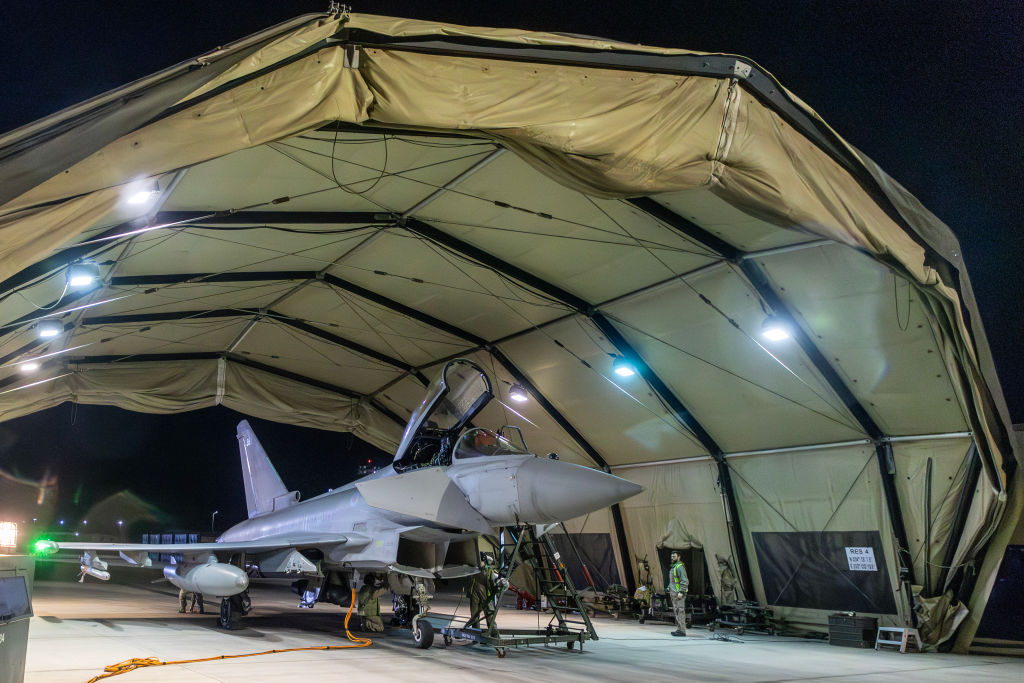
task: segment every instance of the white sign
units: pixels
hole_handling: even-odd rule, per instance
[[[873,547],[845,547],[849,570],[854,571],[877,571],[877,567],[875,559]]]

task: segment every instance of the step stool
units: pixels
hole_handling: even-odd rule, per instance
[[[918,652],[922,651],[922,646],[919,634],[918,629],[914,628],[900,627],[879,627],[876,639],[875,648],[876,652],[880,646],[889,646],[898,647],[900,653],[906,653],[908,645],[914,644]]]

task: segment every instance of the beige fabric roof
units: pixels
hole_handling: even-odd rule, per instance
[[[562,36],[355,15],[303,17],[176,69],[123,91],[153,103],[152,111],[93,135],[84,129],[89,103],[0,138],[5,167],[19,173],[25,155],[59,143],[66,154],[47,157],[52,173],[0,204],[0,382],[0,418],[8,419],[70,400],[164,413],[220,404],[269,419],[354,433],[384,449],[396,445],[403,421],[422,396],[422,383],[446,357],[471,356],[494,373],[500,400],[480,420],[521,422],[533,449],[588,463],[597,455],[612,467],[802,446],[873,442],[883,437],[940,436],[954,469],[974,433],[992,500],[1001,500],[1010,452],[1001,398],[955,239],[947,228],[749,59]],[[64,267],[78,258],[100,263],[104,285],[84,295],[64,291]],[[768,344],[758,333],[767,314],[792,315],[807,343]],[[644,359],[661,384],[611,374],[614,354]],[[510,383],[526,380],[544,400],[513,406],[506,401]],[[37,322],[58,317],[68,331],[44,345],[35,341]],[[126,194],[155,180],[161,193],[146,205],[127,205]],[[47,354],[39,375],[23,376],[16,363]],[[981,515],[967,547],[999,516]],[[112,96],[90,106],[114,108]]]

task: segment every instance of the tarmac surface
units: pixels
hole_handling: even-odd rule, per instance
[[[383,634],[359,634],[373,639],[371,647],[324,651],[310,650],[232,659],[142,668],[108,679],[120,683],[187,681],[257,682],[301,679],[311,681],[375,680],[428,681],[633,681],[908,681],[959,681],[983,678],[990,681],[1024,681],[1024,660],[1018,658],[940,654],[908,654],[830,646],[826,641],[719,631],[713,634],[700,627],[690,629],[686,638],[671,637],[671,624],[617,620],[601,615],[594,622],[600,638],[570,652],[564,644],[509,649],[506,658],[498,658],[493,648],[456,641],[447,648],[439,635],[430,650],[415,649],[408,629],[389,629]],[[153,657],[167,662],[301,647],[351,645],[343,629],[345,610],[329,604],[302,611],[286,585],[255,585],[251,591],[253,610],[239,631],[217,629],[215,614],[178,614],[177,590],[164,581],[150,583],[153,573],[146,573],[146,581],[112,582],[36,581],[33,603],[36,616],[31,620],[25,681],[29,683],[84,682],[104,672],[104,667],[133,658]],[[508,628],[533,628],[546,625],[549,615],[507,609],[499,612],[498,625]],[[467,603],[452,595],[442,596],[431,605],[436,612],[468,615]],[[381,601],[387,622],[389,607],[386,597]],[[208,611],[216,612],[218,603],[209,600]]]

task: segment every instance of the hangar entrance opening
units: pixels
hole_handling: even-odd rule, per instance
[[[721,557],[740,598],[781,605],[776,614],[824,629],[832,604],[791,593],[795,547],[757,544],[772,534],[869,531],[877,537],[841,547],[873,547],[880,586],[920,585],[920,599],[970,601],[968,641],[994,584],[1000,553],[1020,517],[1020,485],[1009,424],[960,248],[952,231],[766,71],[746,58],[550,34],[463,27],[346,13],[298,18],[0,137],[0,422],[72,401],[161,414],[221,405],[255,417],[352,434],[395,455],[399,471],[445,462],[466,426],[520,424],[532,451],[627,477],[646,491],[612,507],[606,524],[624,585],[632,584],[633,558],[657,547],[665,529],[683,519],[708,558],[687,555],[692,582],[729,600]],[[906,599],[884,604],[870,599],[885,624],[916,623]],[[422,405],[426,380],[462,357],[486,372],[458,364]],[[934,642],[953,633],[951,621],[936,625]],[[484,433],[477,454],[498,440]]]

